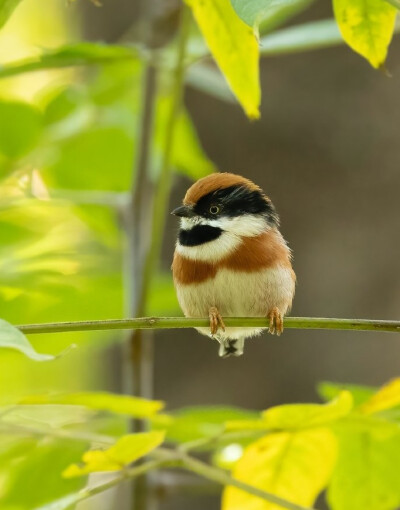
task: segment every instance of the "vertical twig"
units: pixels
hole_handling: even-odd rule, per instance
[[[139,148],[136,164],[134,184],[132,190],[132,199],[128,219],[129,255],[127,263],[129,264],[129,294],[130,310],[133,316],[145,315],[152,278],[158,268],[171,184],[171,161],[176,123],[182,103],[185,49],[189,31],[189,11],[187,7],[182,9],[177,59],[174,70],[171,107],[168,118],[160,173],[153,195],[149,180],[149,165],[151,154],[151,140],[156,92],[156,70],[151,64],[147,67],[143,87],[144,100],[141,121]],[[151,398],[153,382],[153,339],[148,337],[143,342],[143,331],[137,330],[131,335],[129,360],[130,364],[130,393],[138,396]],[[134,499],[134,509],[143,510],[149,507],[147,480],[143,478],[136,480]],[[145,426],[143,422],[134,423],[135,430],[142,430]],[[149,228],[148,217],[152,220]]]
[[[150,62],[143,72],[142,87],[142,108],[138,136],[137,150],[132,182],[131,198],[126,217],[127,248],[125,254],[124,282],[126,315],[134,315],[142,309],[141,298],[141,290],[143,286],[143,269],[146,252],[151,242],[151,238],[149,232],[151,219],[148,211],[153,195],[152,187],[149,178],[149,169],[151,158],[151,147],[157,84],[157,70]],[[152,332],[144,332],[132,331],[125,351],[123,377],[124,392],[134,395],[151,398],[152,394]],[[139,508],[145,510],[147,498],[147,479],[143,476],[133,482],[133,491],[128,498],[130,508]],[[140,431],[143,427],[143,422],[137,421],[132,423],[133,430]],[[147,336],[143,343],[143,335]]]
[[[142,300],[142,288],[146,285],[143,270],[146,254],[152,241],[150,233],[151,217],[150,213],[152,200],[154,200],[152,187],[149,178],[149,169],[151,158],[151,148],[156,92],[157,70],[152,64],[148,64],[144,73],[142,89],[143,95],[140,130],[138,144],[138,150],[132,187],[131,202],[129,211],[128,226],[129,233],[128,238],[129,246],[127,264],[128,281],[124,283],[128,292],[125,301],[128,305],[127,313],[133,315],[142,314],[145,306]],[[143,340],[143,332],[132,332],[130,342],[130,350],[128,358],[128,379],[125,390],[134,395],[151,398],[152,394],[152,339],[148,336],[144,344]],[[137,428],[141,428],[139,423]]]
[[[153,208],[151,234],[151,245],[145,260],[141,301],[143,308],[140,315],[146,314],[145,305],[148,301],[150,287],[153,275],[158,268],[166,217],[168,213],[168,207],[171,185],[172,170],[171,167],[171,158],[174,144],[175,130],[176,124],[182,103],[184,82],[184,76],[185,64],[184,66],[186,43],[188,38],[190,23],[190,12],[188,7],[183,6],[181,16],[179,39],[176,63],[174,69],[174,77],[172,91],[172,100],[169,115],[167,121],[161,168],[156,187]]]

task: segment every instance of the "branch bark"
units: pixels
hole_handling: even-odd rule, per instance
[[[78,331],[124,330],[161,329],[181,329],[188,328],[209,327],[209,319],[203,318],[168,317],[143,317],[139,318],[101,320],[51,323],[17,325],[16,327],[26,334],[37,334]],[[325,318],[295,317],[289,317],[284,320],[285,329],[312,329],[374,331],[392,332],[400,333],[400,321],[357,319]],[[228,317],[223,319],[227,327],[245,327],[268,328],[270,320],[260,317]]]

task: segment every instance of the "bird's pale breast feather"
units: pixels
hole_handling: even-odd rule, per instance
[[[283,315],[290,309],[295,289],[295,275],[291,267],[290,252],[279,231],[272,229],[256,237],[244,238],[238,248],[226,258],[215,263],[189,259],[176,252],[172,268],[179,302],[185,315],[191,317],[206,317],[210,307],[215,306],[223,316],[266,316],[273,307],[278,307]],[[231,338],[247,336],[253,336],[262,330],[253,328],[248,330],[227,328],[226,334]],[[200,330],[201,333],[210,334],[208,329]]]

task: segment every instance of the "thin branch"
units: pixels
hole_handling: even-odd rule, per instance
[[[179,451],[186,453],[191,452],[195,450],[202,451],[212,450],[221,445],[229,443],[234,443],[246,439],[251,439],[255,440],[261,436],[266,434],[267,430],[244,430],[237,432],[224,432],[214,436],[208,437],[204,437],[190,441],[184,442],[177,447]]]
[[[180,458],[183,467],[211,481],[223,486],[231,486],[246,492],[252,495],[260,498],[266,501],[277,505],[288,510],[313,510],[310,508],[295,504],[271,493],[257,488],[232,477],[226,472],[221,469],[211,466],[185,454],[180,454],[178,458]]]
[[[68,498],[69,508],[74,508],[77,503],[85,500],[98,494],[100,494],[118,485],[127,480],[131,480],[164,466],[171,464],[171,460],[152,460],[126,470],[114,478],[105,483],[89,488],[83,489],[76,494],[62,498],[61,498],[60,502]],[[56,505],[57,501],[55,501],[53,505]]]
[[[169,317],[141,317],[143,318],[99,320],[30,324],[19,325],[15,326],[26,334],[36,334],[78,331],[125,330],[150,329],[156,330],[161,329],[176,329],[209,327],[209,319],[201,318]],[[320,318],[298,317],[289,317],[284,320],[285,329],[317,329],[340,330],[379,331],[400,333],[400,321],[357,319]],[[260,317],[228,317],[223,319],[227,327],[244,327],[269,328],[269,319]]]
[[[166,126],[165,131],[165,138],[160,173],[157,181],[153,205],[151,232],[151,238],[152,242],[147,254],[143,271],[143,284],[141,290],[141,298],[140,302],[142,306],[140,313],[145,313],[153,275],[159,262],[165,224],[166,215],[169,202],[172,176],[172,169],[171,162],[174,145],[176,126],[182,104],[184,85],[185,66],[184,64],[187,41],[189,36],[190,22],[191,18],[189,8],[183,4],[181,15],[179,40],[171,94],[171,104]]]

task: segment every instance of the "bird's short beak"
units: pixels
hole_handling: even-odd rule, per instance
[[[192,207],[185,205],[183,205],[173,210],[171,213],[172,214],[179,217],[185,217],[189,218],[195,216],[195,214]]]

